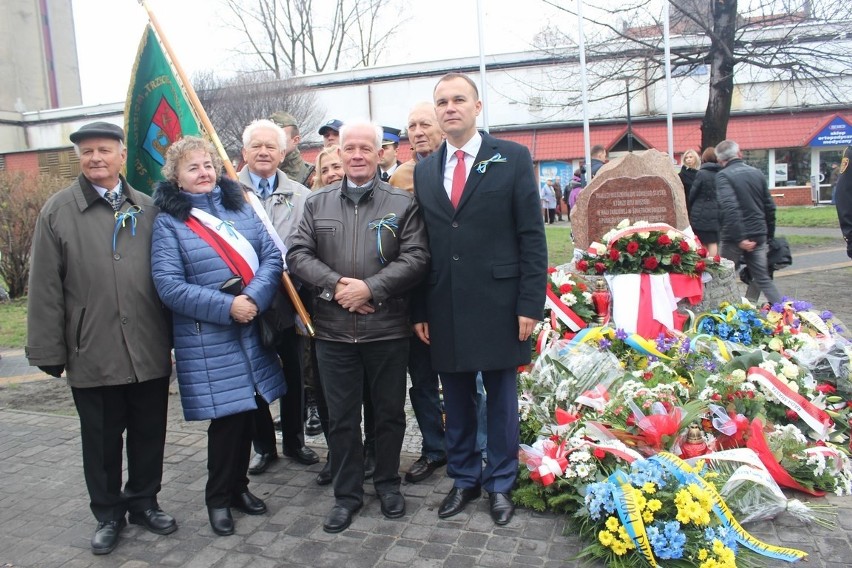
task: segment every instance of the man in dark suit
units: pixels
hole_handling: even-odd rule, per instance
[[[437,116],[448,141],[415,168],[415,194],[426,223],[432,261],[431,270],[414,317],[416,334],[432,347],[432,361],[441,378],[445,402],[448,473],[455,485],[439,508],[439,517],[444,518],[460,513],[468,502],[479,497],[483,487],[489,494],[492,519],[500,526],[509,522],[514,510],[509,495],[517,476],[519,431],[516,383],[518,366],[529,363],[531,354],[530,334],[542,315],[546,282],[547,248],[532,161],[527,149],[515,143],[499,140],[476,130],[476,119],[482,108],[475,83],[463,74],[451,73],[440,79],[433,93]],[[484,469],[476,442],[477,422],[475,403],[477,372],[481,370],[487,394],[487,464]]]

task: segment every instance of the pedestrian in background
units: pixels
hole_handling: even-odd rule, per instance
[[[691,227],[696,235],[711,257],[716,255],[718,251],[719,233],[719,207],[717,199],[716,182],[716,176],[721,169],[717,161],[714,147],[708,147],[702,154],[702,163],[687,196],[687,203]]]
[[[766,179],[762,172],[744,162],[738,144],[731,140],[726,140],[715,146],[715,152],[722,169],[716,174],[716,185],[720,216],[720,228],[721,256],[733,261],[738,270],[742,255],[748,267],[752,280],[746,293],[746,298],[755,304],[762,291],[768,301],[773,304],[780,302],[781,296],[770,276],[767,255],[767,241],[775,236],[775,203],[769,192]]]
[[[696,151],[692,149],[687,149],[682,156],[682,165],[678,175],[684,188],[684,196],[688,203],[690,190],[702,162]]]

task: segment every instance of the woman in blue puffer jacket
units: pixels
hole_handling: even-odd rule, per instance
[[[284,394],[285,388],[280,364],[274,351],[263,347],[258,329],[258,315],[269,307],[279,284],[283,266],[282,257],[251,207],[245,202],[239,183],[219,177],[222,164],[212,145],[202,138],[186,137],[169,147],[163,171],[166,181],[157,186],[154,198],[161,211],[155,222],[152,246],[152,269],[154,284],[163,303],[172,311],[176,366],[184,415],[187,420],[210,420],[208,431],[208,479],[205,495],[211,527],[219,535],[234,534],[231,506],[248,514],[265,514],[265,503],[248,491],[248,470],[256,395],[270,403]],[[229,292],[223,291],[222,286],[236,274],[221,255],[224,249],[232,264],[248,275]]]

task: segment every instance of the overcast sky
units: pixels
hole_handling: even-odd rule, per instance
[[[75,24],[84,105],[124,101],[134,58],[147,20],[145,10],[134,0],[73,0]],[[409,19],[400,25],[383,57],[383,64],[436,60],[476,55],[478,51],[476,0],[402,1]],[[221,21],[226,15],[216,0],[147,0],[181,64],[189,75],[204,69],[219,68],[232,73],[234,57],[233,49],[242,38],[223,27]],[[549,21],[564,29],[573,29],[576,24],[571,18],[535,0],[528,0],[521,5],[517,0],[482,0],[486,14],[485,50],[487,55],[523,50],[529,47],[534,34]]]

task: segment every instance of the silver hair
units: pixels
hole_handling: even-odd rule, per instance
[[[346,121],[340,131],[340,139],[339,144],[342,149],[345,144],[345,140],[347,136],[352,130],[366,127],[374,130],[375,146],[377,150],[381,148],[383,136],[383,128],[375,123],[365,120]]]
[[[734,140],[724,140],[715,146],[716,157],[719,162],[726,162],[738,157],[740,152],[740,147]]]
[[[270,129],[276,132],[279,146],[279,149],[283,152],[287,146],[288,136],[287,132],[282,128],[272,121],[267,119],[259,119],[251,122],[243,131],[242,138],[243,147],[248,148],[250,144],[252,136],[256,130],[261,128]]]

